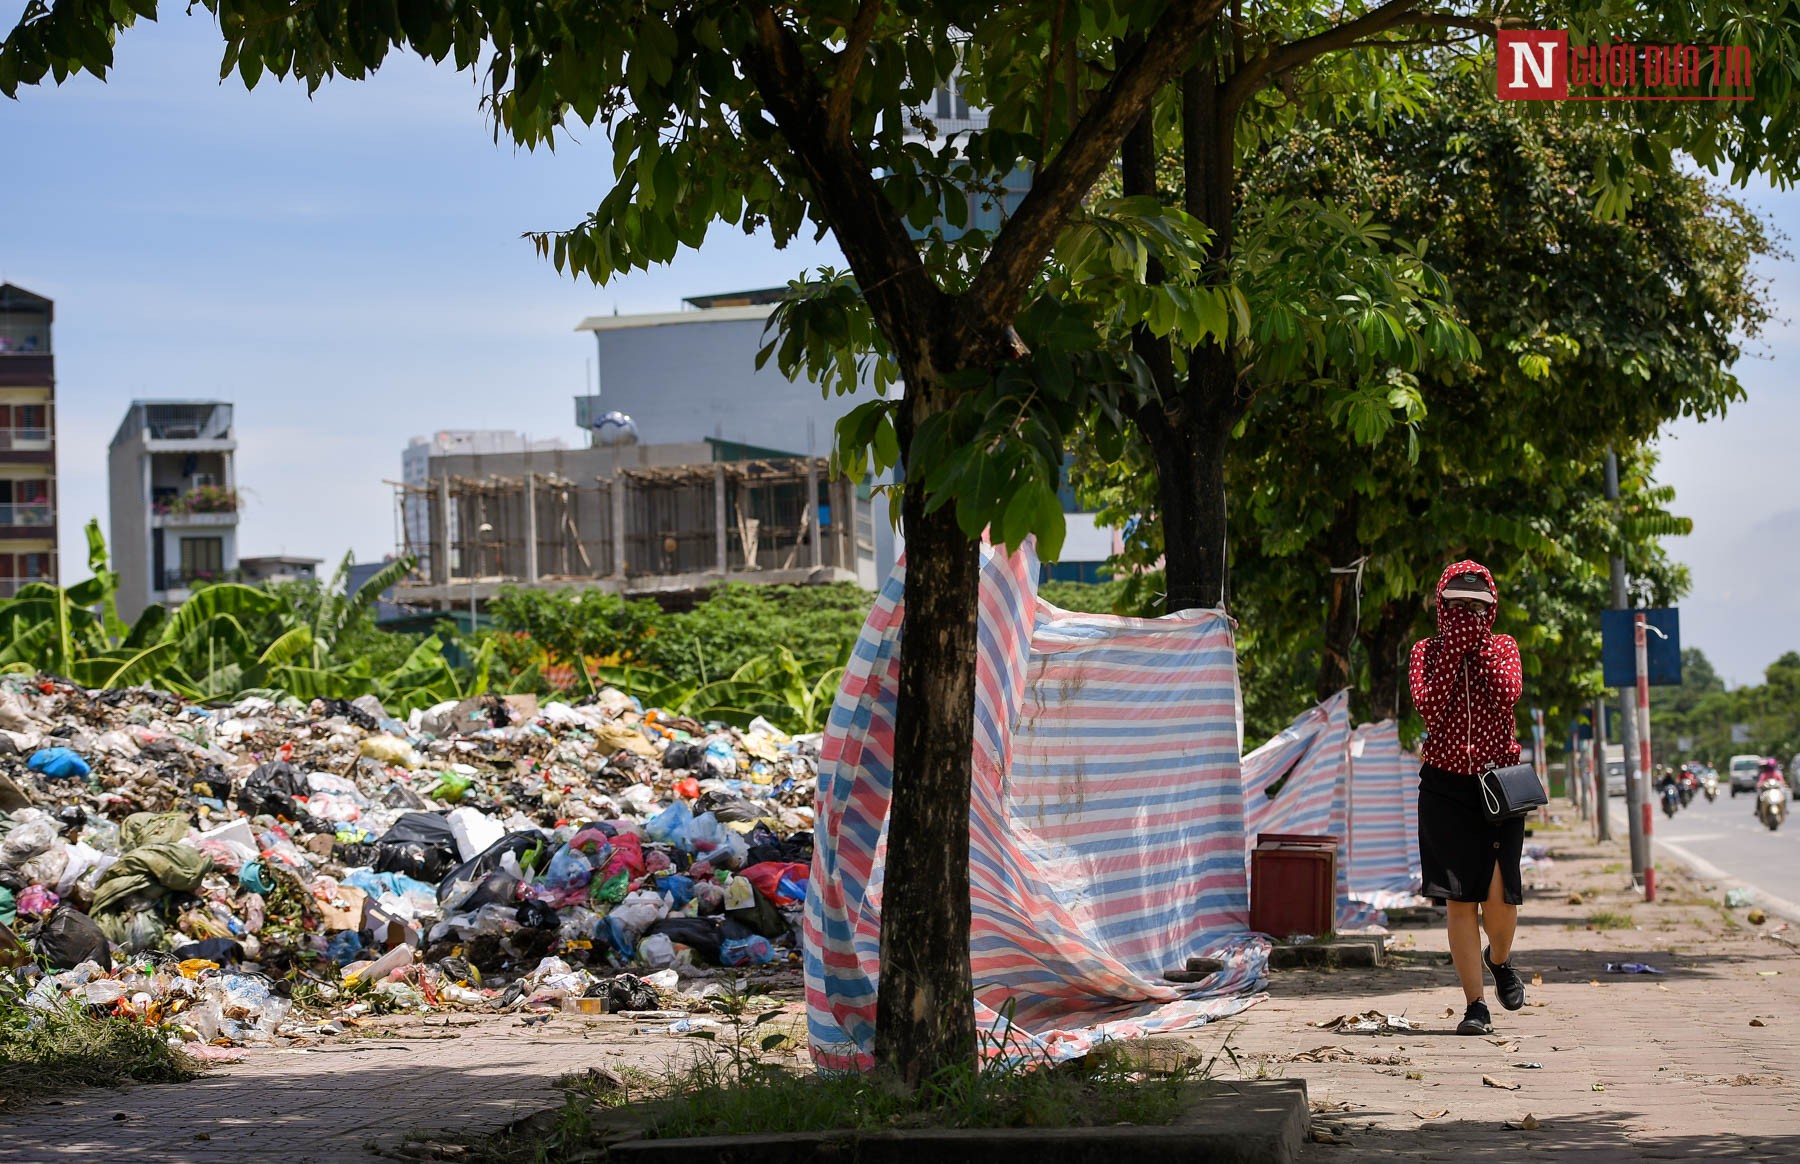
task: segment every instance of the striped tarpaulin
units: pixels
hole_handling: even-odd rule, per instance
[[[1348,691],[1341,691],[1297,717],[1288,727],[1242,759],[1247,863],[1259,835],[1268,833],[1335,836],[1339,838],[1336,867],[1336,928],[1346,930],[1384,923],[1385,919],[1349,895],[1347,791],[1351,731],[1348,710]]]
[[[1229,620],[1212,610],[1148,620],[1066,613],[1036,598],[1037,560],[1027,549],[1007,558],[983,547],[971,817],[971,958],[977,1022],[993,1053],[1060,1059],[1085,1053],[1098,1040],[1188,1027],[1244,1009],[1264,982],[1267,943],[1249,935],[1237,747],[1235,654]],[[885,585],[860,638],[827,726],[820,765],[814,865],[806,909],[804,963],[811,1049],[822,1067],[867,1066],[873,1043],[880,929],[880,894],[889,800],[904,565]],[[1168,984],[1160,976],[1195,954],[1222,957],[1228,969],[1199,987]]]
[[[1357,727],[1352,735],[1349,810],[1350,833],[1349,888],[1351,898],[1378,910],[1417,904],[1421,877],[1417,844],[1416,793],[1419,759],[1401,749],[1396,723],[1388,720]]]

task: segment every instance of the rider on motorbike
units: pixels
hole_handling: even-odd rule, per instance
[[[1756,788],[1757,795],[1753,799],[1753,804],[1760,804],[1760,795],[1765,788],[1773,787],[1779,789],[1785,798],[1788,790],[1786,781],[1777,762],[1772,758],[1765,758],[1759,767]]]

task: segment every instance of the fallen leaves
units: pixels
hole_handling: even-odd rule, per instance
[[[1766,1027],[1767,1023],[1762,1018],[1751,1018],[1748,1025],[1752,1027]]]
[[[1521,1085],[1515,1082],[1502,1081],[1488,1075],[1483,1075],[1481,1081],[1484,1086],[1505,1090],[1519,1090]]]
[[[1421,1120],[1430,1120],[1437,1119],[1449,1114],[1449,1109],[1438,1109],[1431,1111],[1423,1111],[1413,1110],[1411,1114]]]
[[[1542,1125],[1534,1116],[1528,1113],[1522,1120],[1515,1124],[1510,1121],[1503,1123],[1503,1128],[1507,1130],[1537,1131]]]
[[[1532,986],[1544,986],[1544,981],[1543,976],[1541,972],[1534,972],[1532,979]]]

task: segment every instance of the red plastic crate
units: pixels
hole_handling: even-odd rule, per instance
[[[1287,834],[1259,834],[1251,858],[1250,881],[1250,929],[1281,939],[1300,934],[1319,936],[1334,930],[1337,837]]]

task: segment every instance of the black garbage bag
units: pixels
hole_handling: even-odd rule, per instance
[[[745,838],[748,852],[746,864],[751,865],[767,862],[810,864],[813,851],[812,835],[808,833],[794,833],[784,840],[765,825],[758,824]]]
[[[747,799],[727,792],[715,790],[703,794],[696,802],[693,809],[695,815],[711,812],[718,820],[724,823],[754,821],[767,814],[766,810]]]
[[[457,864],[458,851],[454,835],[444,817],[434,813],[409,812],[401,815],[387,832],[376,840],[374,868],[379,872],[396,872],[435,884]]]
[[[708,917],[673,917],[661,919],[650,926],[646,934],[664,934],[674,942],[690,947],[707,962],[716,965],[721,964],[720,952],[724,940],[739,940],[751,936],[753,932],[749,927],[734,919],[716,916]]]
[[[668,769],[698,769],[705,754],[704,746],[696,743],[677,741],[671,743],[663,754],[663,766]]]
[[[444,912],[465,912],[490,903],[510,903],[515,899],[519,881],[501,868],[506,853],[521,855],[535,846],[549,844],[549,837],[534,831],[520,831],[503,836],[478,855],[442,876],[438,883],[438,902]]]
[[[304,810],[294,798],[306,795],[307,788],[303,778],[286,761],[270,761],[259,766],[245,780],[236,797],[239,810],[251,816],[266,814],[297,820],[304,816]]]
[[[214,962],[224,968],[229,969],[244,960],[245,952],[241,944],[228,938],[209,938],[175,947],[171,952],[176,960],[202,959]]]
[[[655,989],[636,976],[629,974],[621,974],[613,978],[594,983],[585,993],[585,997],[601,997],[606,999],[608,1012],[657,1010],[661,1003]]]
[[[58,905],[40,926],[33,941],[35,953],[53,970],[69,970],[85,961],[94,961],[104,969],[111,970],[113,963],[107,938],[94,921],[85,914],[67,905]]]
[[[530,898],[519,903],[515,916],[519,926],[534,929],[556,929],[561,924],[557,910],[542,902]]]
[[[343,717],[351,724],[365,731],[374,731],[380,726],[377,718],[345,699],[324,699],[325,717]]]

